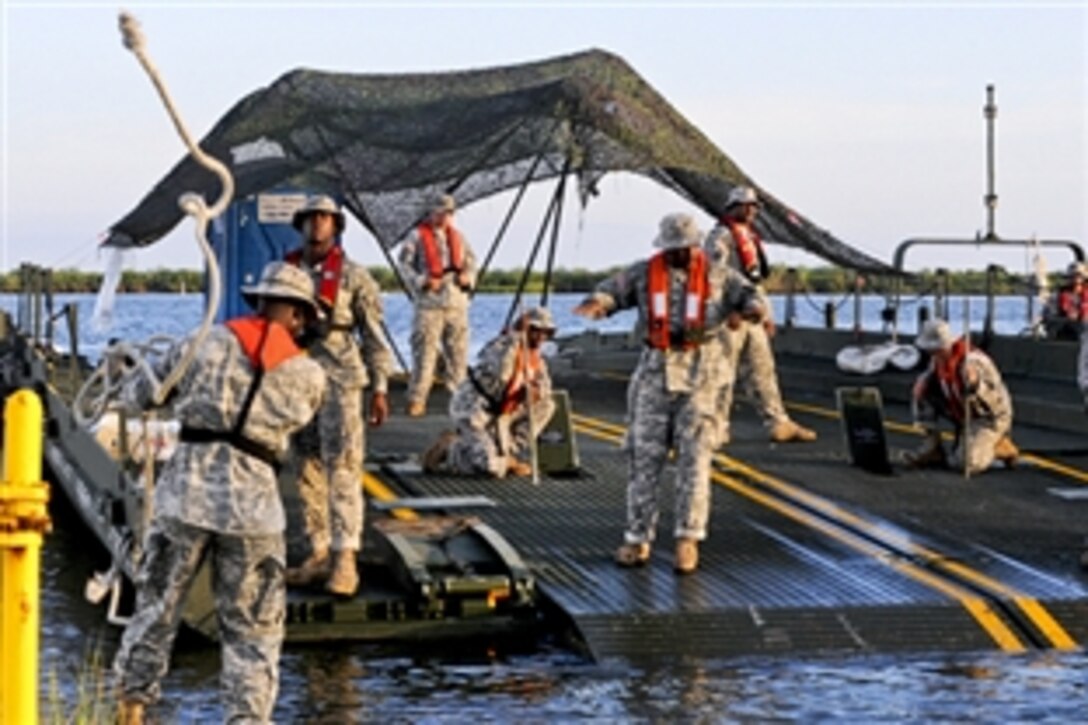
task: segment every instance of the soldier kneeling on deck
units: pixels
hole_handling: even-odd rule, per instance
[[[994,362],[980,350],[969,347],[966,338],[954,339],[947,321],[931,320],[924,325],[915,342],[918,348],[931,355],[929,366],[917,379],[912,392],[912,403],[916,423],[926,430],[926,441],[917,451],[906,454],[905,461],[911,467],[942,467],[963,468],[965,457],[968,471],[973,474],[986,470],[996,459],[1011,467],[1020,453],[1011,438],[1013,409],[1010,395]],[[946,453],[936,423],[941,416],[953,423],[957,439],[951,459]]]
[[[551,381],[547,365],[541,354],[541,343],[554,336],[556,329],[550,312],[544,308],[535,308],[523,314],[513,327],[486,344],[452,397],[449,408],[456,430],[444,432],[436,443],[423,454],[422,464],[425,471],[458,473],[465,475],[486,475],[498,478],[529,475],[532,469],[528,461],[531,443],[554,415]]]
[[[257,306],[257,316],[237,318],[211,328],[177,387],[173,408],[182,423],[179,445],[156,482],[152,523],[145,534],[136,582],[136,605],[114,662],[120,686],[120,722],[142,723],[144,706],[157,700],[187,592],[206,559],[210,565],[221,643],[225,722],[270,722],[278,686],[278,663],[285,625],[285,514],[277,482],[277,470],[291,435],[313,418],[326,391],[326,376],[319,364],[302,353],[294,342],[317,314],[313,284],[306,272],[281,262],[267,264],[258,285],[242,289],[247,301]],[[153,399],[152,383],[141,372],[126,383],[123,398],[129,403],[145,408]],[[152,364],[159,379],[175,367],[193,342],[185,339]]]

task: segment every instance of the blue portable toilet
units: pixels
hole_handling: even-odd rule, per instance
[[[275,189],[238,199],[231,204],[223,215],[212,222],[209,236],[209,240],[220,266],[223,288],[220,305],[215,320],[220,322],[252,312],[241,295],[241,287],[257,283],[264,266],[270,261],[282,259],[287,252],[300,246],[301,240],[299,234],[291,225],[294,213],[305,204],[310,193],[297,189]]]

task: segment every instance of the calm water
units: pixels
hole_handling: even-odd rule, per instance
[[[702,722],[788,720],[835,722],[845,721],[1083,721],[1088,700],[1088,665],[1083,654],[1007,656],[997,654],[821,657],[695,661],[683,660],[648,670],[620,662],[591,663],[546,643],[532,651],[508,651],[500,644],[477,651],[402,655],[351,644],[333,649],[290,649],[284,654],[277,721],[315,720],[324,722],[575,721]],[[44,689],[53,677],[59,685],[61,706],[70,714],[87,661],[111,657],[120,632],[105,623],[103,610],[82,601],[83,581],[98,562],[85,532],[62,515],[44,550],[42,662]],[[220,721],[217,686],[218,656],[216,649],[183,642],[165,685],[167,721]],[[153,333],[183,334],[200,320],[200,296],[135,295],[119,297],[116,332],[81,332],[88,351],[100,350],[110,335],[139,340]],[[502,324],[510,297],[481,297],[473,307],[474,344],[479,345]],[[411,311],[400,296],[387,299],[387,318],[399,346],[406,353]],[[1015,334],[1025,325],[1025,304],[1020,298],[998,301],[997,330]],[[562,330],[583,329],[583,323],[568,313],[579,296],[557,295],[552,306]],[[798,303],[801,324],[822,324],[821,298]],[[882,299],[866,299],[862,314],[868,328],[878,329]],[[68,299],[79,304],[81,320],[90,321],[94,296],[76,295]],[[839,313],[840,327],[852,327],[852,305],[848,302]],[[619,315],[601,329],[627,329],[631,317]],[[971,306],[976,328],[981,326],[984,302],[976,298]],[[953,301],[952,319],[962,319],[961,302]],[[0,297],[0,306],[13,310],[14,299]],[[42,715],[49,719],[52,705],[45,705]]]

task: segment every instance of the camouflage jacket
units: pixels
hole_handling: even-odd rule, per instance
[[[174,519],[209,530],[234,535],[281,534],[285,528],[285,517],[275,471],[271,465],[240,451],[226,442],[181,443],[158,477],[155,490],[155,515]],[[173,409],[182,426],[214,431],[228,431],[233,427],[254,376],[253,367],[234,334],[223,325],[212,328],[176,389],[173,398]],[[302,353],[283,362],[265,373],[242,431],[244,436],[282,456],[287,450],[289,437],[312,419],[325,394],[326,378],[321,366]],[[151,402],[153,391],[147,377],[138,373],[124,386],[123,402],[145,409]],[[153,371],[160,380],[175,368],[189,343],[188,339],[173,345],[168,352],[153,363]]]
[[[497,418],[494,411],[494,404],[501,402],[509,382],[515,374],[521,340],[521,336],[515,333],[503,333],[486,344],[479,353],[467,376],[460,384],[451,399],[450,414],[455,423],[478,429],[484,429]],[[552,384],[546,361],[542,358],[538,374],[530,381],[535,400],[533,414],[537,416],[550,415]],[[525,416],[527,411],[523,397],[515,409],[504,417],[511,420]]]
[[[449,272],[444,275],[439,290],[435,292],[427,291],[425,287],[428,277],[428,272],[426,259],[417,228],[413,229],[400,248],[399,257],[402,274],[411,292],[417,306],[424,309],[457,308],[467,309],[470,301],[469,291],[463,290],[458,286],[455,273]],[[467,240],[462,233],[464,261],[464,271],[470,278],[470,288],[475,286],[477,269],[475,256]],[[444,232],[440,229],[435,231],[436,242],[445,268],[449,265],[449,251]]]
[[[384,312],[380,288],[366,268],[344,257],[337,299],[329,321],[331,329],[328,335],[310,346],[309,353],[327,372],[331,384],[344,388],[366,387],[369,383],[374,392],[386,392],[388,378],[393,366],[392,354],[386,343],[383,327]],[[310,266],[304,258],[300,266],[312,276],[316,289],[320,289],[322,264]],[[362,355],[355,337],[352,332],[357,332],[361,341]]]
[[[992,359],[981,351],[972,349],[968,352],[961,368],[962,380],[967,381],[967,367],[972,371],[972,377],[977,376],[978,384],[969,394],[971,417],[977,421],[989,420],[998,421],[1005,419],[1011,420],[1013,413],[1013,406],[1011,397],[1000,372]],[[932,358],[927,369],[921,376],[931,378],[936,377],[935,362]]]
[[[759,303],[757,292],[740,274],[724,265],[711,263],[708,267],[709,292],[705,315],[705,326],[702,343],[689,350],[660,350],[645,346],[638,366],[641,372],[664,374],[667,391],[689,393],[703,385],[721,385],[728,379],[729,363],[722,349],[719,333],[731,312],[762,311],[768,309]],[[587,299],[601,302],[608,314],[636,306],[639,316],[635,332],[643,337],[648,325],[648,259],[636,263],[600,283]],[[671,331],[678,332],[684,329],[684,300],[687,290],[687,269],[670,269],[669,301],[668,306]]]

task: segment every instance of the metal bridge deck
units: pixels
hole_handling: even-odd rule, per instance
[[[1047,487],[1084,485],[1075,478],[1076,459],[1063,461],[1072,477],[1030,464],[1012,471],[996,470],[969,482],[949,472],[901,472],[889,477],[865,473],[847,465],[839,422],[832,417],[829,398],[807,397],[793,414],[820,432],[816,444],[771,445],[749,408],[741,403],[734,414],[734,442],[715,465],[709,540],[702,546],[699,572],[682,578],[672,572],[671,470],[666,470],[658,544],[647,568],[624,571],[611,562],[611,553],[621,540],[625,506],[625,459],[618,442],[622,432],[625,383],[618,375],[558,374],[558,384],[570,391],[575,410],[583,474],[573,478],[546,478],[536,487],[527,479],[496,481],[422,474],[405,459],[419,454],[445,425],[444,396],[433,395],[429,416],[412,421],[398,416],[370,435],[371,460],[385,462],[379,475],[401,496],[490,496],[499,506],[478,512],[517,548],[539,579],[541,590],[568,618],[594,657],[727,656],[794,651],[853,651],[1072,648],[1088,639],[1088,588],[1076,564],[1084,533],[1082,505],[1048,496]],[[1054,441],[1052,433],[1026,429],[1017,433],[1026,442]],[[889,432],[894,450],[917,444],[907,433]],[[903,410],[891,409],[888,418],[903,419]]]

